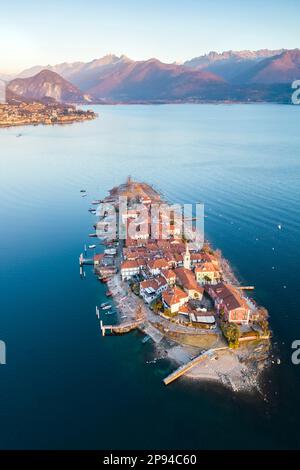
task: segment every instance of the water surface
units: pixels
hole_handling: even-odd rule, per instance
[[[300,250],[299,241],[300,225],[299,110],[296,106],[264,105],[170,105],[166,106],[131,106],[95,107],[100,117],[94,121],[59,127],[29,127],[0,130],[0,227],[1,288],[0,338],[7,343],[7,366],[0,366],[0,448],[6,448],[273,448],[300,448],[299,424],[300,416],[300,368],[291,364],[291,341],[300,338],[300,319],[298,306]],[[263,386],[268,398],[268,403],[255,395],[235,394],[217,385],[181,380],[167,388],[161,382],[170,369],[169,363],[145,364],[154,354],[150,343],[141,344],[142,335],[135,333],[121,337],[101,338],[95,314],[95,305],[103,300],[104,289],[88,269],[86,281],[79,278],[78,258],[94,220],[87,210],[91,199],[105,196],[109,188],[122,182],[129,175],[155,185],[171,200],[182,202],[204,201],[206,213],[206,235],[231,262],[242,282],[256,286],[255,299],[267,307],[271,314],[276,356],[281,356],[282,364],[271,368],[264,378]],[[88,197],[83,199],[78,191],[88,189]]]

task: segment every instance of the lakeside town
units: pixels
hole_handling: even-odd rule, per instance
[[[0,127],[8,127],[30,125],[40,125],[69,124],[75,122],[79,122],[96,118],[96,113],[90,110],[85,111],[77,108],[72,104],[65,105],[58,103],[26,102],[22,102],[17,104],[0,104]]]
[[[235,390],[251,389],[258,386],[258,374],[267,365],[270,342],[270,331],[267,310],[257,304],[246,292],[254,290],[254,286],[241,286],[221,252],[212,248],[208,241],[190,223],[186,229],[179,212],[173,209],[154,188],[147,184],[134,181],[129,177],[125,183],[110,190],[106,198],[91,203],[98,208],[88,210],[98,218],[90,237],[101,239],[100,246],[104,247],[103,253],[96,253],[92,259],[95,273],[100,281],[107,285],[107,297],[113,300],[116,310],[108,301],[95,308],[102,335],[121,334],[137,329],[144,333],[143,343],[151,339],[156,346],[157,354],[155,361],[166,356],[178,366],[164,381],[167,385],[183,375],[193,379],[216,380]],[[81,268],[90,262],[82,253],[79,260]],[[153,208],[156,209],[155,223],[153,225]],[[120,207],[126,199],[126,209]],[[164,205],[164,212],[156,210]],[[98,245],[90,245],[95,249]],[[107,317],[113,321],[107,322]]]

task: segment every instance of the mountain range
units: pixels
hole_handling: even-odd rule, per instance
[[[291,83],[300,77],[300,50],[271,50],[265,49],[257,51],[229,51],[221,53],[212,52],[192,59],[180,64],[166,64],[154,58],[143,61],[135,61],[125,56],[108,55],[102,58],[87,62],[64,63],[51,66],[35,66],[22,72],[9,83],[7,88],[10,93],[24,98],[41,99],[46,97],[60,101],[73,102],[169,102],[192,101],[259,101],[290,102]]]

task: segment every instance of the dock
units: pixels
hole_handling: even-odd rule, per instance
[[[83,253],[81,253],[79,257],[79,264],[80,266],[89,265],[94,265],[94,259],[90,258],[84,258]]]
[[[237,286],[236,288],[239,290],[254,290],[255,288],[255,286]]]
[[[114,325],[104,325],[102,319],[100,322],[100,327],[102,335],[103,336],[105,336],[107,331],[110,334],[124,334],[129,332],[135,329],[140,325],[141,321],[134,321],[126,322]]]
[[[163,380],[164,384],[167,385],[176,380],[197,365],[206,359],[211,358],[214,356],[215,351],[224,350],[229,348],[227,347],[221,347],[219,348],[211,349],[204,352],[199,355],[193,359],[189,362],[181,366],[169,375]]]

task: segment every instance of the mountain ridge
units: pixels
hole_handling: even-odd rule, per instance
[[[80,103],[88,100],[79,89],[56,73],[48,70],[43,70],[32,77],[26,78],[18,78],[11,81],[7,84],[7,94],[11,93],[11,95],[20,99],[24,98],[26,100],[40,100],[47,99],[59,102],[69,102]]]
[[[173,63],[167,64],[155,58],[145,60],[135,61],[124,55],[119,56],[112,54],[87,62],[78,61],[71,63],[66,62],[45,68],[35,66],[22,72],[17,79],[10,81],[8,87],[13,93],[18,93],[18,84],[29,88],[24,92],[24,96],[35,97],[48,96],[61,101],[87,102],[87,96],[94,102],[146,102],[219,101],[263,101],[288,102],[291,94],[289,91],[292,80],[300,78],[300,49],[291,50],[283,49],[274,50],[262,49],[257,51],[227,51],[220,53],[214,52],[189,60],[182,64]],[[42,83],[38,78],[42,72],[47,79],[46,71],[55,75],[48,75],[48,84]],[[34,80],[34,86],[26,84],[17,80]],[[26,77],[33,72],[33,77]],[[60,87],[65,91],[59,91]],[[33,88],[39,88],[39,92]]]

